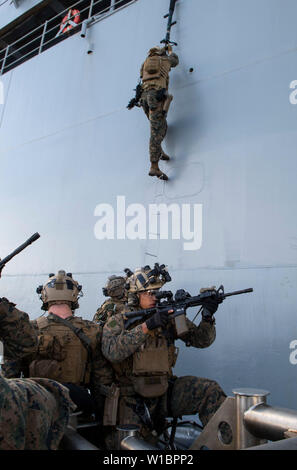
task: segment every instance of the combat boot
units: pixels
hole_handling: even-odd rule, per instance
[[[149,176],[157,176],[159,179],[164,180],[168,180],[168,179],[167,175],[160,170],[158,164],[158,162],[153,162],[152,161],[151,166],[149,173]]]
[[[160,158],[160,160],[169,161],[170,159],[170,157],[162,150]]]

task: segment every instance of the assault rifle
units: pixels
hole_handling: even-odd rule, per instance
[[[142,92],[142,86],[140,82],[139,82],[135,89],[135,97],[130,100],[127,106],[127,109],[130,110],[135,106],[141,107],[139,102]]]
[[[168,18],[167,29],[166,35],[165,39],[161,40],[160,42],[165,44],[167,46],[165,46],[166,48],[169,44],[177,46],[177,43],[170,40],[171,30],[172,26],[176,24],[176,21],[172,21],[175,8],[175,7],[177,0],[170,0],[169,13],[167,13],[164,17],[164,18]]]
[[[225,294],[223,284],[216,290],[207,290],[196,296],[192,296],[183,289],[177,290],[177,291],[173,299],[173,293],[170,291],[161,291],[156,293],[157,303],[155,307],[131,312],[125,312],[124,317],[125,330],[138,321],[144,321],[153,315],[158,312],[167,312],[170,318],[174,319],[177,335],[178,337],[182,336],[188,332],[188,327],[186,321],[186,310],[191,307],[202,306],[206,300],[211,298],[215,299],[220,303],[226,298],[232,296],[253,292],[252,288],[226,293]]]
[[[10,254],[2,260],[0,262],[0,274],[5,265],[13,258],[22,251],[35,241],[40,238],[40,237],[39,233],[35,233],[25,242],[17,248]]]

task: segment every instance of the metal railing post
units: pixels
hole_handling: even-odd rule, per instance
[[[88,17],[89,19],[92,15],[92,12],[94,0],[91,0],[91,3],[90,4]]]
[[[1,70],[0,75],[2,75],[4,71],[6,61],[8,54],[9,48],[10,46],[8,45],[6,49],[5,55],[3,60]]]
[[[42,49],[44,42],[45,35],[48,21],[46,19],[44,26],[41,39],[39,50],[39,55],[42,51]]]
[[[244,424],[247,430],[255,436],[261,439],[265,438],[272,441],[276,441],[286,438],[285,433],[290,430],[294,433],[297,433],[297,411],[284,408],[270,406],[265,403],[261,403],[254,406],[247,410],[244,415]]]
[[[110,11],[114,11],[115,7],[116,0],[111,0]]]
[[[258,445],[262,443],[260,439],[256,437],[248,431],[244,423],[245,412],[255,405],[262,404],[266,404],[266,398],[269,393],[268,391],[255,389],[244,388],[242,389],[237,389],[233,390],[235,397],[236,421],[236,449],[244,449],[249,447]]]

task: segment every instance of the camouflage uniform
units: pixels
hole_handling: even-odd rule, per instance
[[[69,397],[68,390],[58,383],[47,379],[7,379],[0,374],[0,450],[52,450],[57,449],[68,423],[69,414],[75,407]],[[14,304],[10,303],[7,299],[0,299],[0,338],[4,343],[5,356],[10,362],[9,372],[13,374],[15,364],[19,365],[19,361],[35,351],[37,346],[37,337],[33,327],[30,323],[28,315],[16,309]]]
[[[0,450],[57,450],[68,423],[69,414],[75,407],[70,399],[68,390],[60,384],[54,381],[47,379],[6,379],[0,375],[0,408],[1,412],[0,425]]]
[[[98,308],[94,316],[93,321],[100,324],[103,327],[109,317],[116,314],[121,313],[125,310],[125,301],[119,300],[118,301],[112,298],[109,298]]]
[[[162,425],[166,416],[179,417],[184,414],[198,414],[203,426],[207,423],[223,402],[226,396],[220,386],[214,381],[207,379],[190,376],[177,378],[172,375],[172,367],[174,367],[177,355],[174,343],[177,338],[174,323],[169,323],[166,328],[164,334],[159,330],[148,334],[143,333],[141,324],[129,330],[125,330],[123,316],[117,315],[108,320],[103,330],[102,343],[102,350],[105,357],[112,363],[115,373],[116,380],[121,386],[121,395],[119,405],[119,424],[141,424],[144,437],[149,431],[149,422],[144,426],[144,421],[139,416],[144,403],[149,408],[155,429],[162,429]],[[153,397],[143,398],[133,390],[133,375],[135,354],[142,350],[153,337],[159,341],[166,336],[169,364],[169,372],[167,378],[169,385],[167,392],[157,398]],[[198,348],[205,348],[212,344],[216,335],[214,323],[202,320],[198,326],[195,325],[187,319],[188,333],[181,338],[186,344]]]
[[[178,56],[174,53],[168,54],[154,54],[154,48],[150,51],[148,59],[142,64],[140,75],[142,82],[142,87],[143,91],[140,99],[140,103],[146,115],[150,122],[151,130],[150,143],[149,147],[150,153],[150,161],[153,163],[158,163],[163,153],[161,145],[166,135],[167,129],[166,112],[163,110],[165,98],[168,89],[169,81],[169,73],[170,69],[177,66],[179,62]],[[152,79],[148,74],[145,73],[146,62],[151,57],[158,57],[161,62],[159,77],[152,75]]]
[[[109,276],[106,285],[102,289],[104,295],[109,298],[98,308],[96,313],[94,316],[93,321],[100,324],[103,327],[109,316],[119,313],[123,313],[127,299],[127,292],[125,287],[126,283],[126,278],[122,276],[113,275]]]
[[[5,364],[3,368],[6,378],[19,376],[21,371],[21,361],[36,351],[37,345],[37,336],[29,321],[29,318],[27,314],[16,309],[14,304],[10,302],[5,298],[0,298],[0,330],[2,339],[5,343],[5,347],[4,351],[5,355]]]

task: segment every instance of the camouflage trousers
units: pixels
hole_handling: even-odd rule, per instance
[[[175,417],[180,417],[183,415],[193,415],[197,413],[201,422],[205,426],[225,400],[226,396],[219,384],[213,380],[191,376],[187,376],[176,379],[170,392],[171,396],[168,403],[170,416]]]
[[[153,428],[160,434],[166,418],[181,418],[182,416],[198,414],[200,420],[204,427],[219,408],[226,398],[226,396],[224,392],[217,382],[209,379],[192,376],[184,376],[173,380],[170,385],[167,394],[161,397],[151,399],[131,396],[121,397],[119,405],[119,417],[118,422],[123,425],[132,424],[140,426],[143,438],[153,443],[155,443],[150,434]],[[152,422],[143,423],[146,418],[145,405],[151,417]],[[108,445],[116,445],[116,436],[114,435],[113,442],[110,438]]]
[[[150,156],[150,162],[158,162],[161,156],[162,150],[161,144],[166,135],[167,129],[167,125],[166,116],[163,110],[164,99],[158,101],[158,90],[151,89],[143,92],[141,96],[140,102],[143,109],[150,122],[150,142],[149,146]]]
[[[66,428],[70,412],[76,408],[69,397],[67,389],[57,382],[49,379],[5,379],[0,373],[0,450],[57,450]]]

